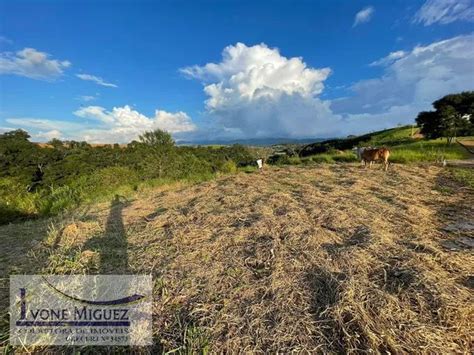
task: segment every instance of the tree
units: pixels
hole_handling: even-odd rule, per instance
[[[417,124],[421,127],[421,133],[427,137],[433,139],[433,138],[446,137],[449,143],[453,141],[455,137],[474,134],[474,91],[469,92],[464,92],[457,94],[448,95],[432,103],[436,111],[420,112],[416,119]]]
[[[170,147],[174,146],[175,143],[172,137],[169,133],[159,129],[155,129],[157,130],[151,131],[146,132],[138,137],[141,143],[151,146],[155,146]]]
[[[63,149],[64,147],[64,145],[62,141],[56,138],[54,138],[47,143],[53,147],[53,148],[58,149]]]
[[[0,139],[13,139],[19,141],[28,141],[28,140],[30,137],[30,135],[25,131],[21,129],[16,129],[18,130],[10,131],[6,132],[2,134],[0,134]]]
[[[158,129],[157,130],[146,132],[139,136],[140,145],[136,148],[132,148],[137,156],[136,163],[138,168],[143,171],[146,177],[154,178],[156,177],[161,178],[166,177],[174,170],[174,166],[176,159],[175,143],[170,134],[162,130]]]

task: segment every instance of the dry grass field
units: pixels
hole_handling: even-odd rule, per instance
[[[471,353],[474,317],[474,256],[472,252],[474,233],[474,191],[449,177],[449,171],[433,166],[393,165],[386,174],[379,169],[365,170],[356,163],[305,167],[270,168],[261,173],[241,173],[194,185],[176,185],[139,193],[131,200],[118,196],[111,202],[85,208],[68,216],[0,226],[2,245],[0,264],[2,280],[0,299],[2,341],[6,347],[8,335],[7,295],[9,274],[20,273],[152,273],[155,282],[154,323],[155,349],[135,349],[140,352],[173,350],[184,353],[200,351],[223,352],[283,352],[356,353],[360,352],[421,353]]]

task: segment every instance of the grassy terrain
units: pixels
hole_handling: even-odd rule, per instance
[[[151,187],[173,184],[177,180],[170,178],[156,178],[145,180],[140,179],[133,170],[123,167],[107,167],[99,170],[93,174],[80,177],[66,185],[60,186],[49,186],[46,191],[27,192],[24,185],[11,178],[0,178],[0,224],[7,223],[15,220],[28,219],[44,216],[50,216],[69,211],[83,205],[108,200],[116,194],[130,196],[138,190],[147,189]],[[179,179],[183,182],[196,182],[210,180],[220,174],[204,173],[206,174],[193,174],[185,178]],[[225,169],[230,173],[236,172],[238,168],[234,164]]]
[[[417,135],[417,129],[414,129],[410,126],[406,126],[373,133],[353,138],[329,141],[327,148],[328,152],[306,156],[304,161],[313,161],[319,163],[331,163],[343,161],[356,161],[355,154],[349,149],[355,146],[384,146],[389,148],[391,152],[390,161],[394,163],[440,162],[444,159],[448,160],[465,159],[470,157],[466,150],[457,144],[447,144],[446,139],[425,140]],[[313,150],[317,149],[319,144],[324,145],[325,143],[315,143]],[[461,138],[462,139],[469,139],[469,137]]]
[[[439,139],[435,140],[421,140],[398,145],[391,147],[391,154],[390,161],[397,163],[431,162],[442,161],[443,159],[450,160],[465,159],[469,157],[469,154],[460,145],[456,144],[448,145],[445,139]]]
[[[154,348],[134,349],[144,353],[173,351],[182,353],[209,352],[281,352],[358,353],[363,352],[420,353],[470,353],[472,344],[474,307],[472,301],[474,256],[461,239],[474,237],[471,232],[460,227],[473,216],[472,170],[446,169],[433,166],[395,165],[387,172],[363,169],[357,164],[271,167],[262,172],[247,171],[199,183],[179,183],[135,191],[126,197],[111,197],[109,201],[82,207],[68,215],[1,226],[2,249],[0,253],[0,344],[7,351],[45,351],[49,349],[8,349],[8,275],[49,273],[68,274],[123,273],[152,274],[154,279]]]

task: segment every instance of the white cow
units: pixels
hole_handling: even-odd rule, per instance
[[[372,149],[372,147],[368,146],[370,147],[355,147],[351,150],[357,155],[358,160],[361,161],[362,161],[362,154],[365,150],[370,149]]]

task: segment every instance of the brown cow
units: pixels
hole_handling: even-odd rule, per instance
[[[361,154],[362,161],[363,161],[366,167],[368,162],[369,164],[369,169],[371,166],[373,161],[374,162],[381,161],[384,165],[384,170],[387,171],[388,167],[388,160],[390,153],[390,151],[386,148],[374,148],[372,149],[368,149],[364,150]]]

